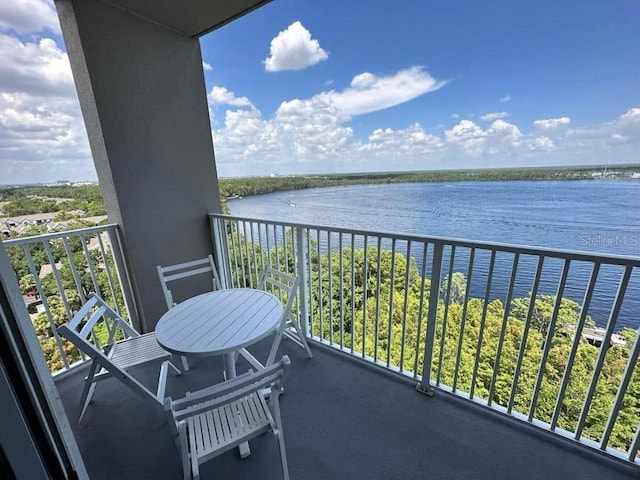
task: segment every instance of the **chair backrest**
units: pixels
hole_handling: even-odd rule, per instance
[[[291,310],[294,302],[297,298],[300,285],[300,278],[281,271],[274,268],[270,265],[266,265],[258,282],[257,288],[268,292],[279,298],[285,305],[283,312],[283,316],[287,317],[292,314]]]
[[[219,384],[188,394],[182,399],[174,401],[169,397],[164,401],[167,418],[175,434],[177,434],[176,424],[182,420],[228,404],[253,393],[271,387],[272,395],[279,395],[282,389],[291,362],[286,354],[280,361],[256,372],[249,371],[245,374]]]
[[[88,300],[70,321],[58,327],[58,332],[64,337],[70,341],[79,349],[92,358],[96,355],[106,357],[103,352],[104,348],[118,340],[118,332],[122,332],[125,337],[136,337],[140,334],[132,327],[112,308],[93,292]],[[105,342],[100,342],[95,330],[99,321],[105,322],[107,337]],[[89,342],[89,338],[93,339],[93,343]]]
[[[172,293],[167,284],[173,281],[201,274],[210,273],[212,277],[213,287],[213,291],[221,288],[220,278],[214,263],[212,255],[209,255],[202,259],[182,263],[165,267],[157,266],[158,273],[167,305],[169,309],[176,305]]]

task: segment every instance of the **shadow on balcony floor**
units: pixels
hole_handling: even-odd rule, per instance
[[[601,457],[525,425],[521,425],[440,392],[430,398],[415,392],[414,383],[360,363],[323,347],[313,348],[315,359],[306,359],[303,351],[286,342],[279,353],[289,355],[293,363],[281,403],[291,479],[319,480],[330,479],[516,479],[639,479],[639,470]],[[181,479],[180,459],[161,410],[142,400],[116,380],[101,382],[82,422],[73,427],[91,479]],[[202,479],[281,479],[277,443],[271,435],[264,435],[251,442],[252,456],[241,461],[235,449],[202,465]],[[176,397],[221,380],[221,363],[214,359],[191,359],[191,370],[182,376],[169,376],[167,394]],[[77,418],[83,370],[56,381],[71,422]],[[237,367],[239,372],[249,369],[242,359]],[[138,377],[153,384],[152,374]],[[267,352],[264,344],[255,351]]]

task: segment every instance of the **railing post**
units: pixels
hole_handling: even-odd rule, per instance
[[[434,247],[432,259],[431,278],[425,342],[425,348],[423,364],[423,371],[421,381],[416,387],[417,390],[430,396],[434,396],[434,389],[430,383],[430,379],[437,315],[438,302],[440,286],[441,267],[442,263],[443,247],[443,243],[434,243]]]
[[[114,265],[129,317],[129,320],[135,329],[140,330],[141,327],[137,310],[136,304],[133,297],[132,290],[124,260],[120,233],[115,226],[109,226],[107,230],[109,238],[109,242],[113,253]]]
[[[307,274],[307,258],[304,239],[304,229],[301,227],[296,227],[296,243],[297,257],[296,266],[297,274],[300,279],[300,297],[298,302],[301,318],[302,316],[301,326],[304,336],[308,337],[309,327],[308,304],[307,287],[308,283]]]
[[[227,240],[225,232],[224,219],[218,217],[210,216],[210,221],[212,229],[213,242],[215,251],[216,262],[219,270],[220,278],[222,284],[221,287],[225,289],[232,287],[232,282]]]

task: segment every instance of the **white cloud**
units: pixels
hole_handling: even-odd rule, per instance
[[[332,90],[315,96],[323,101],[333,105],[348,116],[364,114],[388,108],[411,100],[426,93],[432,92],[441,88],[446,85],[447,81],[438,81],[421,67],[411,67],[399,71],[391,76],[379,77],[369,72],[357,75],[353,78],[349,87],[340,92]]]
[[[541,151],[544,152],[548,152],[553,150],[557,147],[550,138],[546,136],[542,136],[538,137],[534,137],[527,142],[527,146],[530,151],[535,152]]]
[[[239,164],[250,170],[261,169],[277,170],[279,165],[287,164],[287,168],[296,171],[309,171],[345,169],[344,160],[348,159],[348,170],[368,169],[372,159],[390,165],[399,161],[424,167],[424,157],[436,155],[444,147],[444,141],[437,136],[429,134],[417,123],[403,129],[375,129],[364,142],[355,138],[352,128],[344,124],[359,108],[344,106],[351,105],[347,100],[350,89],[369,90],[382,94],[379,84],[382,79],[371,74],[356,76],[349,87],[339,94],[335,92],[324,92],[308,99],[294,99],[282,102],[272,118],[264,118],[258,109],[246,110],[235,109],[226,111],[224,126],[213,131],[217,159],[223,174],[241,174]],[[363,103],[353,102],[358,107]]]
[[[88,142],[77,99],[73,98],[40,97],[24,93],[0,93],[0,178],[6,181],[12,178],[25,180],[38,181],[66,178],[84,179],[95,177],[95,171],[91,162]]]
[[[74,96],[75,92],[71,71],[67,54],[60,49],[51,38],[43,38],[36,42],[22,42],[18,39],[9,35],[0,34],[0,76],[0,92],[27,92],[35,95]]]
[[[454,113],[451,114],[450,118],[455,119],[461,118],[459,114],[454,112]]]
[[[480,117],[482,121],[493,121],[497,119],[501,119],[507,117],[508,113],[503,111],[501,112],[494,112],[485,114]]]
[[[431,167],[456,168],[504,165],[527,165],[557,163],[622,162],[636,161],[640,140],[640,107],[631,108],[612,121],[572,129],[569,117],[539,119],[523,133],[517,125],[505,121],[506,112],[492,112],[479,117],[491,124],[477,124],[467,115],[450,129],[442,131],[442,124],[430,132],[411,118],[404,125],[381,123],[363,131],[360,122],[348,123],[356,116],[392,107],[443,87],[447,83],[437,80],[421,67],[412,67],[385,75],[366,72],[354,76],[350,84],[342,89],[325,85],[322,91],[308,98],[289,98],[284,100],[273,115],[264,116],[249,99],[221,86],[214,86],[208,94],[211,109],[224,115],[223,125],[213,131],[217,160],[222,175],[303,172],[418,169]],[[52,18],[35,13],[33,18],[19,17],[11,31],[32,32],[19,37],[4,30],[15,11],[24,12],[24,5],[0,5],[0,162],[0,177],[3,182],[91,178],[95,175],[66,52],[51,38],[42,38],[34,33],[55,27]],[[281,66],[288,43],[282,40],[280,50],[269,58]],[[309,33],[306,43],[327,55]],[[27,3],[31,5],[51,5],[43,2]],[[499,99],[506,104],[510,95]],[[203,70],[211,67],[203,61]],[[455,112],[450,117],[460,119]]]
[[[620,116],[620,121],[624,123],[636,123],[640,122],[640,108],[632,108],[624,114]]]
[[[496,119],[491,125],[487,131],[487,134],[492,137],[499,137],[503,140],[507,140],[513,145],[518,145],[522,134],[518,127],[501,119]]]
[[[213,69],[213,68],[210,64],[205,61],[202,62],[204,72],[205,71],[212,71]]]
[[[456,125],[450,129],[445,131],[445,139],[451,148],[451,153],[460,150],[463,154],[471,156],[506,154],[511,154],[521,148],[523,135],[517,126],[500,119],[496,119],[485,131],[471,120],[462,120]]]
[[[510,102],[512,98],[510,94],[509,94],[505,96],[500,98],[499,101],[502,103],[506,103]]]
[[[94,178],[95,172],[91,160],[87,138],[73,82],[67,54],[50,38],[24,42],[10,35],[0,34],[0,90],[0,177],[5,181],[12,179],[39,181],[64,178]]]
[[[635,107],[630,109],[626,112],[618,117],[615,121],[598,124],[598,125],[568,129],[561,138],[565,148],[571,150],[582,149],[594,152],[611,147],[629,147],[628,153],[633,154],[638,152],[630,146],[640,144],[640,108]]]
[[[225,105],[229,105],[239,107],[253,107],[253,105],[247,97],[236,97],[235,94],[224,87],[213,86],[211,91],[208,93],[207,97],[210,104]]]
[[[224,127],[214,131],[214,138],[218,160],[224,168],[226,162],[228,168],[235,168],[242,161],[247,168],[258,165],[271,165],[281,163],[297,164],[334,162],[348,153],[347,147],[351,145],[352,129],[342,125],[340,116],[334,108],[317,100],[310,101],[293,100],[282,105],[272,119],[263,119],[259,110],[230,110],[226,112]]]
[[[375,130],[368,136],[368,141],[360,146],[360,152],[370,153],[380,158],[387,160],[415,159],[439,152],[444,147],[444,142],[437,136],[426,133],[418,123],[416,123],[405,129],[394,130],[390,128],[383,129],[381,128]]]
[[[449,130],[445,130],[445,138],[448,143],[458,145],[466,152],[473,155],[477,155],[482,152],[485,142],[486,133],[480,127],[470,120],[461,120],[459,123]]]
[[[310,32],[302,25],[300,21],[296,21],[289,26],[286,30],[280,32],[276,37],[272,39],[270,47],[270,55],[264,62],[266,71],[273,72],[284,70],[300,70],[328,59],[328,53],[322,48],[317,40],[312,38]]]
[[[559,118],[554,118],[535,120],[533,123],[534,127],[539,129],[546,130],[554,129],[560,127],[568,126],[570,123],[570,117],[561,117]]]
[[[60,28],[59,21],[54,7],[52,2],[43,0],[5,0],[0,3],[0,30],[9,31],[14,31],[19,34],[27,34],[40,32],[44,30],[49,30],[55,33],[60,33]]]

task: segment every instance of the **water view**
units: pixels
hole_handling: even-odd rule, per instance
[[[640,256],[640,181],[615,181],[464,182],[350,186],[312,189],[276,193],[229,201],[228,205],[233,215],[275,220],[454,238],[593,252],[609,255]],[[619,281],[621,268],[602,268],[598,281],[600,294],[593,299],[589,312],[598,325],[605,326]],[[640,309],[640,279],[637,274],[632,277],[617,325],[637,328],[640,324],[637,313]],[[586,264],[572,263],[565,295],[580,303],[590,269]],[[563,262],[551,260],[545,263],[540,293],[555,294]],[[490,298],[503,298],[509,278],[511,263],[497,261]],[[480,262],[470,283],[470,295],[476,297],[484,297],[487,262]],[[522,280],[516,281],[515,294],[522,297],[532,289],[528,275],[536,266],[523,260],[523,267],[519,270]],[[456,255],[455,271],[466,272],[468,255]],[[416,255],[419,266],[422,257]]]

